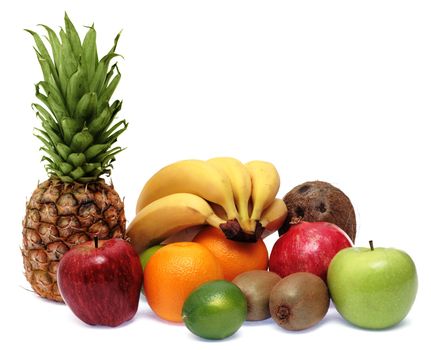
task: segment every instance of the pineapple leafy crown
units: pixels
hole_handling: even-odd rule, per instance
[[[114,145],[119,135],[127,129],[126,120],[115,121],[123,103],[117,100],[109,102],[121,78],[117,63],[112,63],[112,59],[121,55],[115,53],[120,34],[115,37],[114,44],[110,51],[99,60],[96,45],[96,32],[94,25],[90,26],[82,42],[73,24],[65,12],[65,28],[60,28],[58,36],[49,26],[41,25],[46,31],[45,41],[49,42],[49,52],[40,35],[33,31],[27,30],[34,38],[36,55],[43,73],[43,80],[35,85],[37,98],[41,104],[35,102],[32,106],[41,122],[41,128],[35,128],[35,136],[39,138],[43,144],[41,148],[45,154],[42,158],[48,175],[66,182],[88,182],[97,180],[103,175],[110,175],[115,155],[124,149]]]

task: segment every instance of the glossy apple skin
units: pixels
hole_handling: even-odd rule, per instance
[[[133,318],[137,311],[142,283],[143,275],[139,257],[129,243],[122,239],[108,239],[110,240],[99,241],[98,248],[95,248],[95,243],[91,241],[78,245],[73,248],[64,255],[59,264],[57,273],[59,289],[64,300],[76,316],[86,323],[92,325],[102,325],[114,327]]]
[[[403,251],[391,248],[376,248],[372,250],[368,248],[349,248],[341,251],[336,255],[330,265],[328,272],[328,285],[334,305],[344,319],[357,326],[370,329],[384,329],[395,325],[405,318],[413,305],[416,296],[418,285],[418,279],[415,264],[409,255]]]
[[[282,277],[284,277],[296,272],[309,272],[315,274],[321,278],[326,282],[327,269],[333,257],[342,249],[353,246],[352,242],[346,233],[336,225],[326,222],[300,222],[300,223],[290,226],[289,230],[276,241],[270,254],[269,269]]]

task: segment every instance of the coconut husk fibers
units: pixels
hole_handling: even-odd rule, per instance
[[[283,199],[288,209],[288,214],[285,222],[279,230],[280,236],[286,232],[292,224],[297,223],[301,220],[311,222],[324,221],[332,223],[343,229],[354,242],[356,234],[356,218],[354,209],[350,200],[341,190],[326,182],[320,181],[309,181],[295,187],[284,196]]]

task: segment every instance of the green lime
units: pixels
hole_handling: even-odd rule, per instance
[[[140,260],[142,268],[143,269],[145,269],[145,267],[152,255],[158,250],[164,246],[162,245],[155,245],[143,251],[140,255]]]
[[[217,280],[205,283],[198,287],[190,294],[183,305],[182,314],[183,321],[188,329],[197,336],[208,339],[222,339],[232,335],[239,329],[246,319],[247,313],[247,302],[245,297],[241,290],[234,284],[225,280]]]

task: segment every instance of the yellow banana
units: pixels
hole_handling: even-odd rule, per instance
[[[263,212],[261,217],[260,222],[264,229],[262,236],[264,238],[279,229],[284,222],[287,216],[287,212],[288,210],[286,205],[282,199],[276,198]]]
[[[156,200],[143,208],[136,216],[128,226],[126,233],[129,238],[135,250],[139,254],[148,247],[160,243],[176,233],[191,227],[201,225],[208,224],[217,227],[226,222],[218,217],[213,211],[209,204],[202,198],[196,195],[189,193],[175,193]]]
[[[232,188],[228,177],[206,161],[200,160],[182,160],[169,165],[161,169],[149,179],[142,190],[137,203],[136,211],[137,213],[143,208],[155,200],[174,193],[191,193],[201,197],[206,200],[218,204],[223,207],[227,214],[229,220],[238,218],[238,213],[235,205]]]
[[[251,232],[252,228],[250,225],[248,210],[248,205],[251,195],[251,180],[249,172],[243,163],[236,159],[231,157],[216,157],[208,160],[208,162],[222,172],[229,178],[239,216],[239,223],[242,229],[247,232]]]
[[[278,192],[280,184],[280,178],[277,170],[272,163],[263,161],[255,160],[245,164],[250,174],[252,182],[252,196],[253,208],[250,219],[256,221],[260,219],[263,211],[273,202]]]

